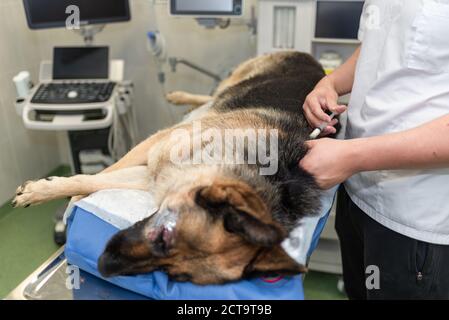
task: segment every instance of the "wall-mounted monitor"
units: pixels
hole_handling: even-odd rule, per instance
[[[317,1],[316,15],[315,34],[315,38],[346,39],[357,39],[358,32],[361,14],[363,9],[364,1]]]
[[[129,0],[23,0],[28,24],[31,29],[66,27],[66,21],[70,14],[65,12],[68,7],[73,5],[78,6],[80,15],[80,25],[99,24],[128,21],[131,19]]]
[[[241,16],[243,11],[243,0],[169,0],[170,6],[170,14],[172,15],[204,17],[225,16]]]

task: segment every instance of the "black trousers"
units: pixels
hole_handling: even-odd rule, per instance
[[[336,230],[340,240],[343,268],[343,276],[346,293],[350,299],[449,299],[449,245],[436,245],[413,239],[393,231],[383,226],[371,218],[354,204],[342,185],[339,191],[337,203]]]

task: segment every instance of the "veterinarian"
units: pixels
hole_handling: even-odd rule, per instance
[[[303,108],[311,127],[316,127],[324,121],[330,121],[325,109],[339,113],[346,111],[346,107],[337,104],[338,96],[351,92],[351,99],[347,110],[348,120],[345,140],[321,139],[307,142],[311,150],[299,165],[315,176],[320,186],[326,189],[343,182],[337,205],[336,229],[340,239],[346,292],[351,299],[429,298],[449,299],[449,35],[449,0],[367,0],[364,6],[359,33],[362,44],[348,60],[333,73],[322,79],[307,98]],[[325,130],[324,135],[335,132],[335,120]],[[378,286],[372,277],[379,277]]]

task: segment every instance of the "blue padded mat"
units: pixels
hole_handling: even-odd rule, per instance
[[[152,299],[177,299],[192,300],[215,299],[226,300],[241,299],[300,300],[304,299],[302,280],[300,275],[289,277],[282,277],[275,279],[266,279],[258,278],[220,285],[211,285],[201,286],[186,282],[179,282],[171,281],[165,273],[156,271],[146,274],[131,276],[121,276],[104,279],[109,282]],[[97,268],[97,261],[104,249],[109,239],[119,230],[115,227],[79,207],[75,207],[74,211],[68,220],[68,232],[65,255],[69,263],[77,266],[81,269],[101,278]],[[314,235],[313,244],[309,251],[309,256],[315,247],[328,215],[325,215],[319,222]]]

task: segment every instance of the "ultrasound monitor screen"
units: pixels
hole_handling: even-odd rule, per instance
[[[108,47],[57,47],[54,49],[53,66],[53,79],[57,80],[72,79],[107,79],[109,76],[109,51]]]

